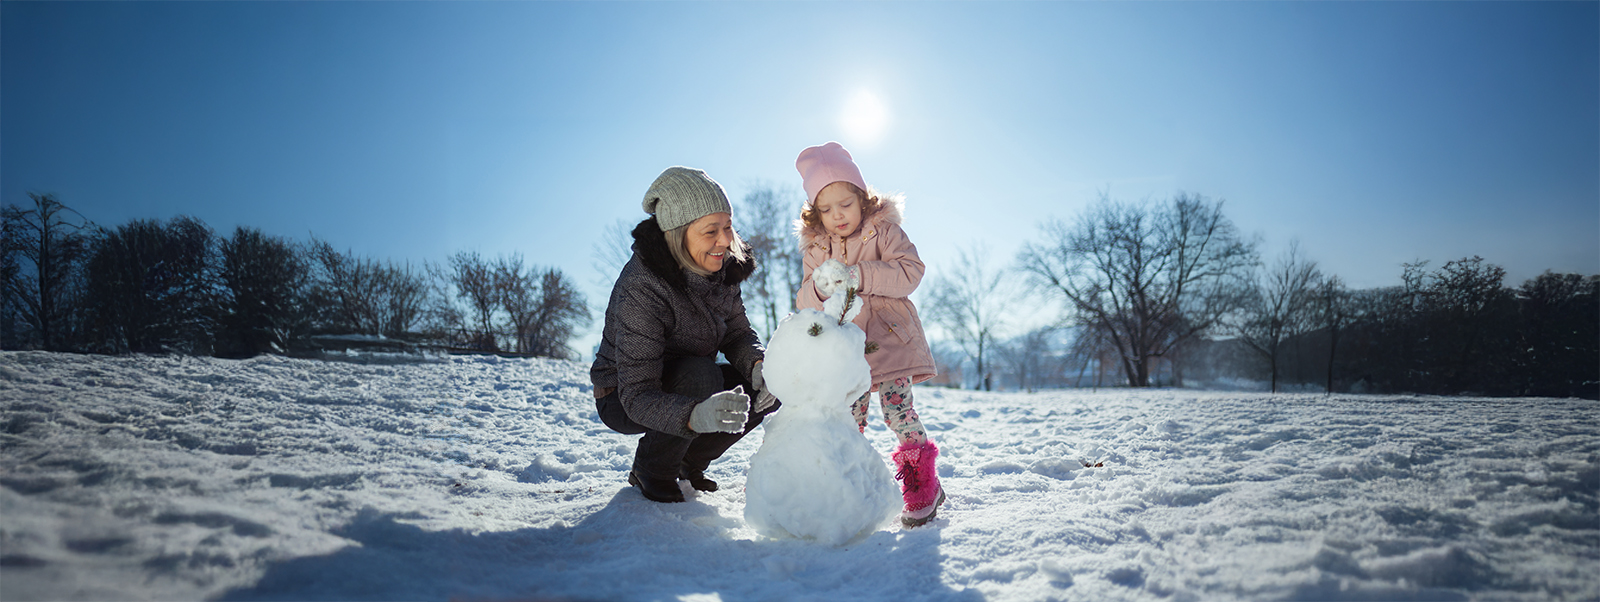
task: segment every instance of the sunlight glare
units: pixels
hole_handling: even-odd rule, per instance
[[[872,92],[865,90],[856,91],[846,102],[841,117],[841,124],[847,137],[860,144],[873,144],[879,139],[888,125],[889,117],[885,104]]]

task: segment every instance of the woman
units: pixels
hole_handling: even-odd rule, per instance
[[[756,267],[732,227],[731,206],[721,186],[701,170],[671,166],[653,182],[643,201],[644,210],[651,215],[633,230],[633,254],[616,281],[607,306],[602,338],[591,373],[599,416],[610,429],[626,434],[642,434],[628,480],[647,498],[659,502],[683,502],[685,497],[676,480],[685,478],[695,490],[716,491],[717,484],[703,475],[709,464],[761,422],[778,404],[765,390],[760,368],[764,351],[747,318],[739,285]],[[732,364],[715,363],[719,350]],[[758,393],[754,409],[747,391]]]

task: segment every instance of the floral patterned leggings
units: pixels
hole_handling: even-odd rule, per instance
[[[927,441],[927,435],[913,406],[910,378],[898,378],[892,383],[887,382],[879,383],[879,398],[883,408],[886,424],[896,435],[901,443],[921,444]],[[867,425],[867,403],[873,392],[869,390],[852,404],[851,410],[860,430],[864,432]]]

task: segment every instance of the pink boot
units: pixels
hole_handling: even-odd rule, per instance
[[[931,440],[918,445],[906,441],[891,457],[898,470],[896,478],[901,481],[905,506],[901,516],[903,526],[909,528],[920,526],[935,518],[937,507],[946,500],[935,467],[938,449]]]

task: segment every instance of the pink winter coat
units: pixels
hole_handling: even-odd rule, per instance
[[[822,309],[823,302],[812,281],[812,272],[827,259],[834,258],[847,265],[860,266],[863,309],[853,322],[865,331],[867,341],[878,343],[878,351],[865,355],[871,368],[873,390],[883,383],[907,376],[913,384],[925,381],[938,374],[917,311],[908,297],[916,288],[926,271],[916,249],[901,227],[903,199],[895,197],[883,201],[872,215],[864,216],[860,228],[840,245],[839,239],[817,228],[802,228],[799,234],[805,274],[795,301],[798,308]]]

